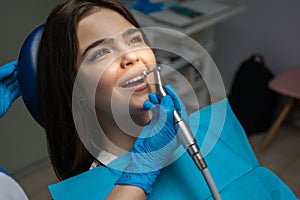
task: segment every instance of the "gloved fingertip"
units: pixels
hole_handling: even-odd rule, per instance
[[[172,97],[174,98],[178,98],[178,96],[176,92],[172,87],[173,86],[168,85],[164,87],[166,88],[165,89],[167,93],[168,94]]]
[[[154,104],[149,101],[145,101],[143,105],[144,109],[149,110],[153,107]]]
[[[16,66],[12,64],[8,63],[8,64],[3,65],[5,66],[0,66],[0,80],[5,78],[9,76],[12,76],[14,71],[15,71]]]
[[[153,96],[157,94],[153,92],[150,92],[148,96]]]
[[[18,62],[13,61],[12,62],[5,64],[3,67],[7,69],[14,70],[16,69],[17,63]]]
[[[18,64],[18,60],[14,60],[8,63],[6,64],[17,65]]]
[[[163,86],[165,87],[165,89],[169,90],[173,90],[172,86],[168,84],[168,85]]]
[[[149,99],[152,103],[157,104],[159,103],[159,98],[157,94],[155,93],[150,93],[149,95]]]

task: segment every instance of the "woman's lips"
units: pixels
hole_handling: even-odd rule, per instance
[[[147,88],[148,87],[148,83],[144,81],[145,82],[139,83],[139,84],[124,88],[121,89],[124,89],[134,91],[136,92],[141,91]]]

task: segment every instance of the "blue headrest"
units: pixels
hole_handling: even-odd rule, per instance
[[[43,31],[44,25],[41,25],[35,29],[26,39],[22,47],[19,55],[18,64],[18,77],[21,90],[22,97],[25,104],[27,108],[35,120],[42,126],[44,126],[43,114],[42,113],[41,98],[38,85],[38,54],[40,42]]]

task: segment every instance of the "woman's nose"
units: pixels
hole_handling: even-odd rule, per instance
[[[137,53],[138,52],[128,52],[126,53],[122,56],[122,58],[121,67],[124,68],[126,68],[134,65],[140,62],[140,59]]]

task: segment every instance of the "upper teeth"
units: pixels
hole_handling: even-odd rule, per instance
[[[142,74],[139,75],[127,81],[120,86],[125,87],[135,82],[142,80],[145,76]]]

